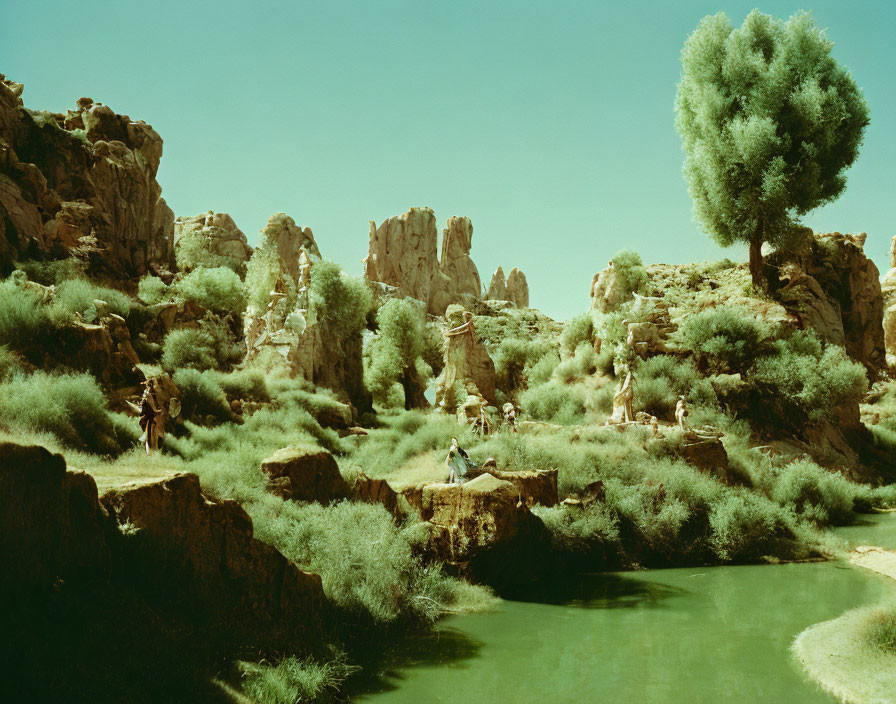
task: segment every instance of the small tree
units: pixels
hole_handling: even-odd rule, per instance
[[[686,156],[684,170],[699,222],[724,247],[743,240],[749,243],[750,269],[754,285],[763,287],[761,246],[765,241],[780,247],[796,244],[802,234],[796,217],[837,198],[845,188],[844,171],[855,161],[869,117],[868,106],[850,73],[830,56],[833,45],[807,12],[799,12],[786,22],[753,10],[737,30],[724,13],[705,17],[687,40],[682,53],[682,76],[676,102],[676,122]]]
[[[400,383],[404,391],[406,409],[425,407],[429,405],[424,396],[424,386],[417,366],[422,366],[422,356],[424,349],[424,311],[414,299],[391,299],[380,308],[377,314],[380,335],[373,344],[370,366],[368,370],[368,387],[376,398],[387,398],[390,389],[396,383]]]

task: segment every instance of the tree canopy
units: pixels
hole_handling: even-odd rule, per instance
[[[676,126],[682,138],[685,155],[684,171],[699,223],[724,247],[741,240],[750,243],[750,265],[754,284],[761,285],[763,241],[777,246],[797,244],[802,231],[796,218],[837,198],[845,188],[845,171],[856,159],[869,118],[868,106],[849,71],[830,56],[833,45],[807,12],[799,12],[786,21],[753,10],[738,29],[724,13],[705,17],[686,41],[682,53],[682,74],[676,101]]]

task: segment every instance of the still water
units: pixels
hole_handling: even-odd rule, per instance
[[[633,702],[639,704],[655,702],[835,702],[806,679],[788,650],[795,636],[809,625],[834,618],[850,608],[896,597],[896,582],[842,563],[810,563],[773,566],[739,566],[585,575],[546,595],[538,602],[504,601],[493,612],[445,618],[431,637],[406,642],[378,655],[363,683],[358,683],[354,701],[376,704],[447,702],[470,704],[505,702]],[[837,532],[852,543],[896,548],[896,513],[867,517],[863,523]]]

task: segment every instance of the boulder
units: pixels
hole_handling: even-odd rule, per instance
[[[314,501],[325,504],[349,496],[349,488],[339,471],[339,467],[331,453],[318,448],[290,446],[279,450],[261,463],[262,472],[268,477],[270,490],[283,498],[299,501]]]
[[[245,275],[246,267],[252,251],[247,242],[246,236],[237,226],[229,214],[209,212],[191,217],[178,217],[174,224],[174,242],[176,263],[180,271],[189,271],[197,266],[214,267],[226,266],[241,275]]]
[[[201,491],[198,477],[193,474],[179,474],[162,479],[134,483],[106,491],[101,500],[104,507],[126,531],[131,558],[139,575],[153,590],[153,596],[174,601],[194,617],[204,618],[244,637],[264,633],[267,640],[278,634],[287,642],[317,630],[324,597],[320,576],[300,570],[273,547],[254,538],[252,521],[237,502],[218,499]]]
[[[493,584],[517,578],[525,569],[534,567],[540,549],[549,543],[549,536],[543,523],[529,511],[512,482],[499,479],[489,474],[484,474],[463,484],[432,483],[423,486],[421,511],[422,519],[443,530],[432,532],[435,538],[429,545],[429,554]]]
[[[517,268],[513,268],[507,278],[506,285],[506,291],[507,299],[513,302],[517,308],[529,308],[529,287],[525,276],[523,272]]]
[[[440,266],[441,272],[449,279],[446,292],[451,302],[460,302],[465,295],[475,300],[481,296],[481,282],[477,267],[470,256],[473,227],[469,217],[455,217],[448,218],[447,225],[443,232]]]
[[[513,484],[521,501],[529,507],[536,504],[549,507],[555,505],[559,502],[558,485],[558,469],[544,470],[531,470],[503,471],[494,469],[485,470],[494,477],[503,481],[508,481]]]
[[[890,255],[890,268],[881,282],[881,289],[884,309],[883,318],[885,345],[889,363],[892,367],[896,362],[896,236],[891,240]]]
[[[805,246],[796,251],[777,251],[767,257],[765,270],[772,296],[804,326],[813,329],[823,340],[843,345],[851,358],[863,364],[872,376],[886,367],[883,321],[884,308],[878,269],[863,251],[864,235],[845,235],[837,232],[812,236]]]
[[[720,437],[689,437],[685,436],[680,447],[680,453],[682,458],[705,473],[709,474],[724,483],[729,483],[727,453]]]
[[[149,125],[115,113],[107,106],[83,98],[67,115],[26,110],[21,99],[22,87],[0,75],[0,274],[6,274],[15,259],[77,255],[87,260],[93,273],[118,281],[131,281],[154,269],[170,269],[174,267],[173,214],[163,199],[156,177],[162,153],[162,139]]]
[[[64,457],[37,446],[22,446],[11,443],[0,443],[0,499],[4,508],[0,513],[0,586],[49,589],[56,580],[79,576],[105,574],[109,568],[110,556],[106,535],[110,526],[108,516],[98,503],[96,483],[91,476],[82,472],[67,471]]]

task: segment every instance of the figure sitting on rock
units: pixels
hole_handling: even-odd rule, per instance
[[[456,484],[461,483],[470,469],[478,469],[478,466],[469,457],[463,448],[460,447],[457,438],[452,438],[451,446],[448,455],[446,459],[446,463],[449,468],[449,483]]]

